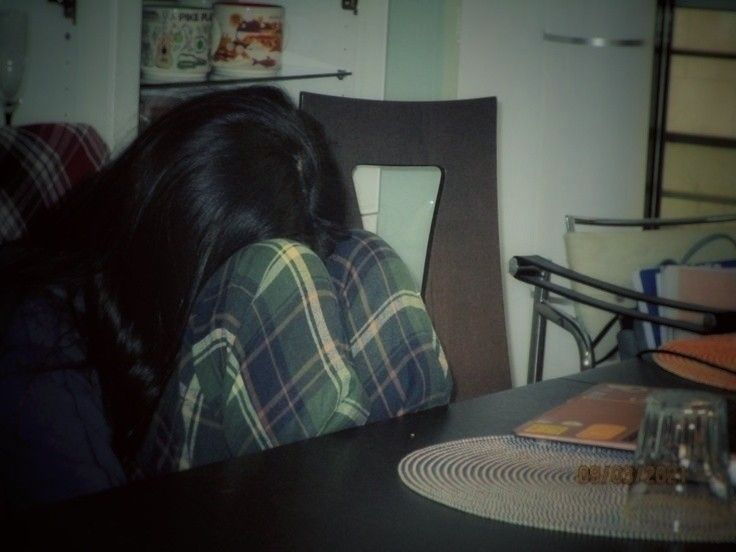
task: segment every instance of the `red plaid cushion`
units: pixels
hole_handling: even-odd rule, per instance
[[[14,127],[5,126],[0,128],[0,215],[0,244],[23,236],[35,217],[55,203],[69,190],[82,179],[98,170],[106,162],[109,151],[106,145],[95,129],[88,125],[80,124],[54,123]]]

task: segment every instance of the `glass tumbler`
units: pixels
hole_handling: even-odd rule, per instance
[[[694,538],[724,537],[736,533],[736,508],[734,504],[734,493],[728,476],[729,456],[726,405],[725,399],[711,393],[677,390],[654,391],[647,400],[644,418],[640,428],[634,462],[634,476],[628,490],[624,513],[630,524],[646,527],[650,531],[671,535],[687,535]]]

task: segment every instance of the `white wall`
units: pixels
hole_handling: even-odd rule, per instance
[[[13,124],[58,121],[87,123],[94,126],[114,150],[134,137],[137,127],[138,95],[138,62],[139,58],[140,0],[99,0],[78,2],[76,24],[64,18],[62,8],[45,0],[0,0],[0,9],[19,9],[27,12],[29,17],[29,39],[27,64],[22,87],[21,103],[14,117]]]
[[[460,0],[390,0],[386,61],[385,98],[389,100],[429,100],[452,99],[456,97],[457,74],[457,28]],[[423,168],[392,168],[380,171],[380,198],[366,194],[370,199],[364,203],[375,206],[375,213],[368,211],[364,215],[364,227],[378,233],[396,250],[407,265],[417,285],[421,286],[428,239],[440,177],[437,167]]]
[[[506,273],[509,257],[521,254],[540,254],[565,265],[563,216],[569,214],[614,217],[640,217],[643,213],[655,0],[463,0],[460,17],[458,96],[464,98],[493,95],[498,97],[498,153],[499,219],[503,269]],[[531,322],[531,297],[529,287],[506,275],[504,293],[514,385],[525,384]],[[548,327],[545,379],[578,371],[578,362],[573,340],[555,327]],[[645,48],[619,47],[599,48],[554,43],[541,40],[544,31],[586,37],[645,38]]]

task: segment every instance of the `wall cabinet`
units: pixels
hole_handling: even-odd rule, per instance
[[[22,91],[22,103],[15,115],[14,124],[55,121],[92,123],[115,153],[137,134],[140,95],[154,90],[141,85],[139,75],[140,41],[142,0],[96,0],[92,2],[78,2],[76,23],[64,18],[61,7],[46,0],[0,0],[0,9],[20,9],[28,12],[30,25],[28,58]],[[284,89],[295,99],[302,90],[323,93],[382,99],[385,71],[388,0],[374,0],[360,4],[358,14],[342,9],[339,0],[284,0],[279,2],[285,9],[285,42],[283,78],[271,81]],[[329,74],[338,75],[340,70],[345,78],[314,76]]]

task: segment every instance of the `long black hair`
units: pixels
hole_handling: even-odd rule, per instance
[[[24,287],[64,284],[69,290],[82,290],[85,306],[79,326],[87,341],[88,362],[98,370],[108,418],[113,430],[113,447],[124,462],[131,461],[143,438],[164,386],[174,369],[179,345],[193,302],[206,279],[232,254],[251,243],[274,237],[292,238],[304,243],[323,257],[329,254],[343,229],[345,208],[342,188],[323,136],[317,124],[297,108],[275,87],[253,87],[199,96],[175,108],[153,123],[116,159],[91,180],[73,191],[5,257],[0,273],[12,275],[13,285]]]

